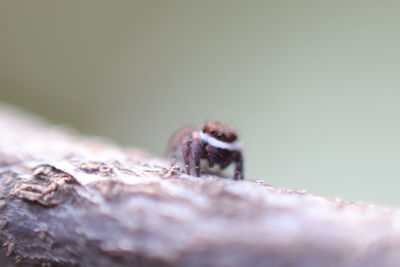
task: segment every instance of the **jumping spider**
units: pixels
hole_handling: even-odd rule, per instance
[[[201,130],[195,127],[187,127],[178,131],[173,135],[169,151],[171,158],[175,161],[182,158],[183,160],[187,174],[191,174],[192,170],[194,170],[197,177],[200,177],[200,162],[202,158],[208,160],[208,165],[211,169],[215,164],[219,165],[221,170],[226,168],[230,163],[235,162],[234,180],[243,179],[243,161],[241,147],[234,129],[227,125],[215,122],[207,122]],[[180,150],[182,154],[180,157],[179,152]]]

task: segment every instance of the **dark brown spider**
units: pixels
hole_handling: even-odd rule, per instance
[[[241,147],[234,129],[227,125],[215,122],[207,122],[201,130],[195,127],[187,127],[178,131],[173,135],[169,152],[171,157],[175,162],[179,159],[183,159],[183,160],[187,174],[191,174],[192,170],[194,170],[197,177],[200,177],[200,160],[204,159],[208,160],[208,165],[211,169],[215,164],[219,165],[221,170],[226,168],[230,163],[235,162],[236,166],[235,165],[234,179],[244,179],[243,174],[243,161]],[[182,155],[178,155],[181,151]]]

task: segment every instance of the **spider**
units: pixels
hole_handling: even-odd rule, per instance
[[[170,156],[175,163],[178,159],[183,159],[186,172],[189,176],[194,169],[196,177],[200,177],[200,162],[202,158],[208,160],[208,165],[211,169],[215,164],[219,165],[221,170],[226,168],[233,162],[235,162],[234,180],[243,179],[243,159],[241,150],[241,146],[239,142],[236,134],[233,128],[227,125],[216,122],[208,122],[200,129],[192,126],[184,128],[176,132],[172,137],[169,152]],[[179,151],[181,151],[181,156],[179,155]]]

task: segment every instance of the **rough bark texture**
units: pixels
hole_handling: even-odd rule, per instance
[[[0,237],[2,247],[0,266],[22,265],[63,266],[372,266],[400,266],[400,216],[398,211],[378,207],[313,196],[304,192],[272,187],[260,181],[235,181],[209,175],[199,178],[186,175],[177,167],[170,167],[168,161],[150,156],[138,150],[120,148],[104,140],[80,136],[70,130],[50,125],[34,117],[5,106],[0,106]]]

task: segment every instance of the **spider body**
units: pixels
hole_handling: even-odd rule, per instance
[[[170,150],[170,155],[175,161],[182,157],[186,172],[190,175],[193,170],[198,178],[201,174],[200,165],[201,158],[208,161],[208,166],[211,167],[218,164],[221,170],[227,168],[233,161],[235,165],[234,179],[243,179],[243,159],[241,150],[241,146],[237,139],[237,136],[233,128],[227,125],[215,122],[207,122],[202,129],[191,127],[184,128],[175,133],[172,140]]]

